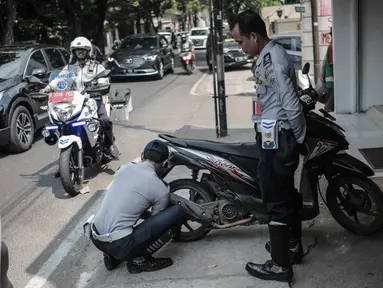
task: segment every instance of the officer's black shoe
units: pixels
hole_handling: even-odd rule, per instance
[[[257,264],[250,262],[246,264],[246,269],[250,275],[263,280],[273,280],[283,282],[291,282],[293,275],[293,270],[291,265],[281,266],[277,264],[272,260],[268,260],[263,264]]]
[[[255,277],[265,280],[274,280],[284,282],[291,282],[294,273],[290,262],[289,255],[289,248],[290,230],[288,226],[281,223],[274,223],[278,225],[269,225],[269,231],[271,246],[271,256],[272,260],[268,260],[263,264],[247,263],[246,268],[249,274]]]
[[[119,265],[123,262],[116,259],[112,256],[106,253],[103,253],[104,263],[105,266],[107,270],[113,270],[119,266]]]
[[[173,262],[171,258],[154,258],[151,256],[146,256],[144,260],[141,262],[137,261],[136,259],[132,261],[127,262],[127,267],[128,271],[132,274],[135,274],[143,272],[149,272],[158,271],[171,266]]]
[[[302,243],[300,240],[290,240],[289,248],[290,252],[289,255],[291,264],[301,264],[304,256],[303,248]],[[265,249],[270,253],[271,249],[271,245],[269,240],[265,245]]]
[[[110,146],[109,151],[110,156],[116,160],[120,159],[119,158],[118,155],[119,157],[120,153],[116,145],[114,144]]]

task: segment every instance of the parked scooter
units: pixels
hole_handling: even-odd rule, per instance
[[[258,159],[255,154],[256,142],[246,143],[226,143],[211,141],[180,138],[160,133],[159,137],[167,141],[170,153],[167,171],[161,176],[165,177],[175,166],[185,166],[192,171],[192,179],[178,179],[170,183],[171,196],[170,201],[174,204],[179,204],[185,209],[189,219],[203,225],[195,230],[185,223],[189,231],[180,233],[179,241],[194,241],[202,238],[213,229],[224,229],[240,225],[259,224],[268,224],[268,218],[262,202],[260,189],[256,179]],[[320,214],[318,194],[322,195],[319,185],[319,179],[324,177],[328,183],[325,202],[335,220],[346,229],[354,234],[365,235],[372,235],[383,228],[383,199],[381,190],[369,177],[374,176],[374,172],[369,166],[345,152],[349,149],[349,144],[344,133],[344,129],[335,123],[335,118],[322,109],[319,110],[323,116],[313,112],[318,96],[309,79],[309,88],[298,91],[307,121],[307,140],[304,144],[304,160],[300,178],[299,191],[303,199],[303,208],[302,215],[303,221],[316,218]],[[189,200],[174,194],[175,191],[188,189],[191,196]],[[374,217],[372,221],[366,224],[359,221],[360,214]],[[302,73],[308,75],[310,66],[307,62]],[[207,171],[199,177],[201,170]]]

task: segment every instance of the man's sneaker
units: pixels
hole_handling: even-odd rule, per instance
[[[302,259],[304,256],[303,248],[302,243],[301,241],[297,241],[291,240],[290,243],[289,247],[290,253],[289,253],[291,264],[300,264],[302,263]],[[269,240],[265,245],[265,249],[270,253],[271,251],[271,245]]]
[[[173,262],[171,258],[154,258],[151,256],[147,256],[141,261],[137,261],[136,259],[132,261],[127,262],[127,267],[128,271],[132,274],[135,274],[143,272],[149,272],[158,271],[171,266]]]
[[[104,264],[107,270],[113,270],[119,266],[119,265],[123,262],[116,259],[112,256],[108,254],[104,253],[103,252]]]

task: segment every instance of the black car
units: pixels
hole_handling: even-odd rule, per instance
[[[163,78],[166,71],[173,73],[174,71],[174,55],[171,45],[164,36],[156,34],[136,34],[128,37],[123,40],[118,50],[111,54],[108,58],[108,67],[111,71],[111,79],[114,79],[118,77],[143,76],[156,76],[158,80]]]
[[[224,42],[223,43],[224,61],[225,67],[239,67],[253,62],[254,58],[248,55],[244,52],[242,50],[238,44],[232,36],[230,30],[224,29],[223,32],[223,38]],[[212,33],[209,33],[207,41],[206,54],[206,61],[208,66],[211,71],[212,69],[212,51],[213,47],[212,38]]]
[[[0,47],[0,146],[7,146],[8,150],[12,152],[22,152],[28,150],[32,146],[35,132],[49,121],[48,112],[48,97],[33,97],[28,93],[40,91],[43,85],[30,84],[26,79],[30,76],[34,76],[39,78],[41,82],[48,83],[49,76],[51,71],[61,69],[68,63],[70,55],[68,51],[60,46],[22,43],[11,46],[6,46]]]

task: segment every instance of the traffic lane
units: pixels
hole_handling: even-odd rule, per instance
[[[37,141],[32,149],[20,155],[9,155],[3,158],[2,172],[0,178],[7,191],[2,188],[2,206],[3,238],[9,246],[11,266],[9,274],[12,281],[16,287],[24,287],[28,282],[31,276],[37,273],[42,266],[68,234],[79,219],[87,211],[87,207],[100,196],[112,179],[114,173],[120,165],[135,158],[142,149],[145,141],[154,136],[153,132],[142,140],[134,135],[135,128],[128,132],[126,127],[127,123],[115,125],[116,143],[122,153],[120,161],[113,161],[98,174],[87,173],[91,178],[89,182],[92,193],[70,198],[64,193],[59,179],[54,179],[53,173],[57,170],[57,161],[59,152],[56,146],[50,147],[42,141]],[[132,118],[139,112],[140,108],[150,105],[149,98],[157,100],[174,88],[179,84],[171,82],[180,76],[176,75],[168,75],[162,81],[162,91],[158,90],[160,81],[147,81],[143,86],[141,82],[134,82],[116,85],[122,87],[130,87],[144,96],[133,102],[135,110],[131,114]],[[165,87],[167,82],[169,87]]]

